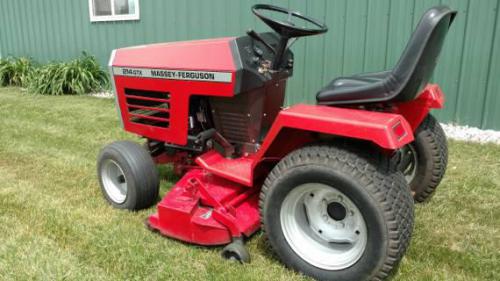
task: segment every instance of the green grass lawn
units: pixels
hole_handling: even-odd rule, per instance
[[[241,266],[222,260],[219,256],[219,248],[197,247],[162,237],[147,230],[142,223],[155,208],[135,213],[113,209],[102,198],[96,177],[96,159],[99,149],[111,141],[122,139],[140,140],[121,131],[112,100],[70,96],[50,97],[28,95],[15,88],[0,88],[0,280],[7,280],[219,280],[305,280],[306,278],[283,267],[272,254],[260,232],[247,242],[253,259],[251,264]],[[393,280],[500,280],[500,146],[450,142],[449,170],[437,193],[429,204],[418,205],[416,209],[416,224],[410,248]],[[174,180],[167,169],[162,169],[162,195],[166,192]]]

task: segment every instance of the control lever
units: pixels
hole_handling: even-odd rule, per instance
[[[276,54],[276,50],[260,36],[258,33],[251,29],[249,29],[246,33],[252,38],[260,42],[265,46],[271,51],[275,54]]]

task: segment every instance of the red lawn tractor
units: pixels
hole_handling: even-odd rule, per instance
[[[262,227],[272,248],[285,265],[312,277],[323,280],[360,280],[385,278],[401,259],[410,241],[414,217],[414,203],[427,200],[439,183],[446,169],[447,149],[445,135],[430,110],[443,107],[444,97],[438,85],[428,83],[434,69],[445,37],[456,13],[445,6],[432,8],[424,14],[397,65],[391,70],[337,78],[317,93],[317,105],[300,104],[283,107],[287,79],[293,75],[294,59],[290,47],[297,38],[328,32],[323,23],[294,11],[270,5],[255,5],[251,11],[275,32],[260,33],[249,30],[245,36],[139,46],[114,50],[109,63],[120,119],[125,130],[147,138],[144,146],[126,141],[114,142],[102,149],[98,162],[98,176],[104,196],[115,208],[136,210],[150,207],[158,201],[159,177],[156,165],[171,164],[180,179],[157,205],[157,212],[147,219],[147,226],[163,235],[197,245],[226,245],[222,252],[224,258],[247,262],[251,259],[242,242]]]

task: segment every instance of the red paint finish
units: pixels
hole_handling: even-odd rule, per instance
[[[260,228],[258,205],[258,194],[259,188],[248,188],[208,173],[201,169],[192,169],[176,184],[157,206],[159,212],[149,217],[148,222],[149,226],[157,230],[164,235],[184,241],[201,245],[220,245],[230,243],[233,237],[249,236]]]
[[[235,37],[179,42],[163,43],[117,49],[115,56],[113,66],[117,66],[143,68],[158,68],[188,70],[228,71],[235,70],[232,53],[229,44]]]
[[[355,109],[312,105],[299,104],[291,107],[280,112],[263,143],[261,148],[257,154],[256,158],[259,159],[265,156],[269,148],[283,128],[291,128],[304,131],[317,132],[332,135],[371,141],[383,148],[393,150],[401,147],[414,140],[411,128],[408,123],[401,115],[390,113],[375,112]],[[396,124],[400,124],[402,130],[408,133],[402,138],[395,134],[392,129]]]
[[[151,78],[142,78],[122,76],[114,76],[119,107],[125,130],[139,135],[160,141],[168,142],[180,145],[187,144],[189,99],[193,95],[202,94],[205,96],[224,96],[228,97],[233,96],[234,88],[233,83],[206,82],[198,81],[170,80],[163,80]],[[152,91],[165,92],[170,94],[170,112],[172,112],[169,121],[170,123],[168,128],[164,128],[136,123],[129,121],[131,116],[128,111],[125,90],[126,88],[133,89],[140,89],[144,91]]]
[[[171,80],[154,78],[113,75],[117,98],[125,130],[148,138],[184,146],[187,142],[189,101],[191,96],[195,95],[229,97],[233,96],[235,92],[236,76],[236,68],[231,50],[230,44],[233,38],[223,38],[219,39],[157,44],[120,49],[116,50],[111,62],[111,67],[197,71],[205,70],[207,71],[231,73],[231,82],[194,81],[182,80]],[[129,121],[134,115],[129,112],[127,103],[125,89],[134,89],[144,91],[155,91],[169,94],[169,118],[158,118],[147,116],[146,117],[153,120],[170,122],[168,128],[147,125]],[[142,100],[155,100],[151,98],[138,97]]]
[[[418,97],[417,99],[407,102],[402,103],[398,103],[394,105],[393,112],[400,114],[406,119],[411,126],[413,131],[415,131],[421,123],[433,108],[440,109],[444,107],[445,98],[443,92],[437,84],[430,84],[426,86],[426,87]]]
[[[175,157],[158,157],[155,161],[163,163],[173,161],[188,171],[157,206],[158,212],[148,218],[149,226],[167,236],[191,243],[202,245],[220,245],[230,243],[234,237],[249,236],[259,229],[260,223],[258,204],[258,196],[261,185],[261,180],[270,171],[262,168],[266,162],[277,162],[290,151],[316,140],[313,133],[318,133],[370,141],[389,151],[397,149],[413,141],[413,132],[428,113],[431,108],[442,108],[444,101],[444,96],[437,85],[429,85],[416,100],[405,103],[394,104],[391,112],[376,112],[358,109],[308,105],[300,104],[280,111],[257,153],[234,159],[225,158],[216,151],[211,150],[197,157],[194,162],[199,166],[183,166],[186,161],[185,156]]]
[[[206,170],[214,174],[227,179],[243,185],[249,186],[253,186],[253,176],[252,169],[254,161],[252,157],[243,157],[235,159],[231,159],[225,158],[214,150],[212,150],[200,156],[196,159],[196,163]]]
[[[402,116],[390,113],[373,112],[351,109],[309,105],[297,105],[280,112],[269,132],[264,140],[261,148],[256,154],[233,159],[225,158],[213,149],[196,158],[196,163],[205,170],[215,175],[245,186],[252,187],[256,176],[253,171],[259,163],[267,160],[269,155],[273,155],[272,146],[279,134],[289,129],[314,132],[359,139],[369,140],[386,149],[394,150],[405,145],[413,140],[413,134],[410,126]],[[312,139],[299,133],[287,138],[287,144],[292,144],[292,147],[300,147]]]

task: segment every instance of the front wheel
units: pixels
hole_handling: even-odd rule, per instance
[[[129,141],[117,141],[108,145],[101,150],[98,160],[97,169],[99,181],[103,195],[110,204],[116,208],[132,210],[137,210],[149,207],[155,203],[158,196],[159,188],[159,177],[157,169],[150,155],[144,148],[137,144]]]
[[[413,225],[413,200],[403,176],[400,172],[392,169],[388,159],[376,153],[367,153],[352,147],[337,147],[322,145],[307,147],[294,151],[282,160],[271,172],[265,182],[261,192],[260,203],[261,218],[264,230],[272,247],[287,266],[319,280],[369,280],[385,278],[402,257],[409,243]]]

